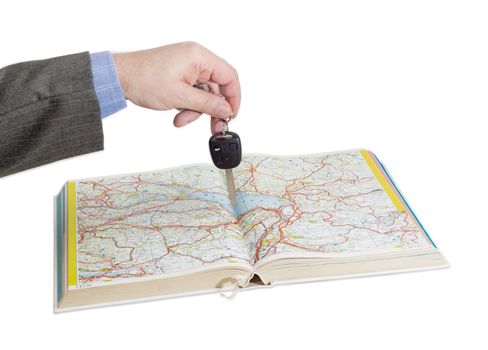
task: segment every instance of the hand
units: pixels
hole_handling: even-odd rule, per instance
[[[115,64],[123,90],[127,99],[140,106],[157,110],[167,110],[175,108],[179,110],[174,119],[174,125],[178,127],[184,126],[195,120],[203,113],[211,115],[211,132],[219,132],[223,125],[222,119],[233,117],[237,114],[240,103],[240,85],[236,70],[224,60],[198,44],[190,42],[185,42],[137,52],[119,53],[113,55]],[[208,84],[214,92],[222,94],[226,100],[212,93],[193,87],[196,82]]]

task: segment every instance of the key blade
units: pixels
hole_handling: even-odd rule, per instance
[[[233,173],[232,169],[225,169],[226,178],[227,186],[229,194],[230,202],[231,200],[232,205],[236,206],[236,200],[235,185]]]

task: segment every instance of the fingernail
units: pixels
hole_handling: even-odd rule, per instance
[[[232,113],[231,109],[225,104],[220,104],[217,108],[215,116],[221,118],[228,118]]]

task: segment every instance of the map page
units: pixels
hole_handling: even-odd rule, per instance
[[[76,217],[77,287],[86,287],[134,278],[151,277],[226,264],[243,264],[250,266],[267,257],[294,254],[298,256],[337,253],[361,253],[376,250],[430,247],[430,243],[411,215],[392,200],[366,160],[367,152],[359,151],[288,157],[257,155],[244,156],[241,165],[233,171],[238,191],[236,206],[232,206],[227,193],[224,172],[210,165],[194,165],[140,174],[126,175],[76,181]]]
[[[147,277],[180,272],[222,264],[250,264],[250,254],[235,216],[228,194],[222,171],[210,165],[194,165],[148,173],[84,180],[76,182],[77,238],[77,287],[87,287],[135,277]]]
[[[300,256],[315,253],[366,253],[370,251],[418,248],[426,248],[432,245],[412,216],[392,193],[388,194],[370,167],[377,167],[374,163],[373,156],[368,152],[359,150],[336,153],[289,157],[281,157],[258,155],[245,157],[235,174],[238,191],[236,212],[243,235],[252,251],[250,259],[254,263],[267,257],[285,254]]]

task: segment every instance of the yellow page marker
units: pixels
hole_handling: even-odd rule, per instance
[[[368,165],[382,186],[385,192],[386,192],[397,209],[399,211],[405,212],[406,211],[401,200],[397,196],[395,191],[390,185],[383,175],[383,174],[374,161],[368,151],[364,150],[361,150],[361,154]]]
[[[67,222],[68,226],[68,270],[68,286],[77,286],[77,263],[76,240],[76,182],[68,182],[68,218]]]

